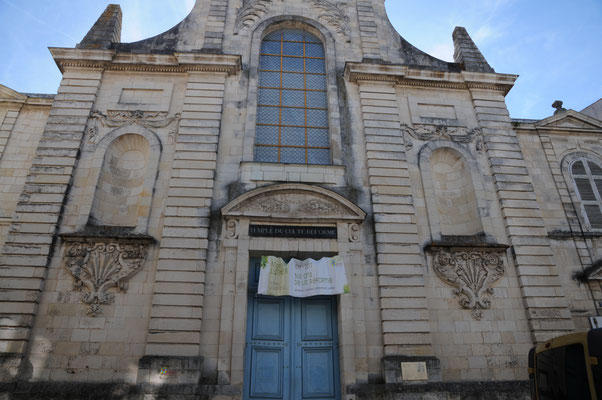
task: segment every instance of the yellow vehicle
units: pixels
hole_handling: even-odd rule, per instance
[[[544,400],[602,400],[602,327],[585,332],[570,334],[549,340],[531,349],[529,353],[529,376],[531,383],[531,399]]]

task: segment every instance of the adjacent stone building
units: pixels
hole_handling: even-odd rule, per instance
[[[135,43],[120,43],[121,9],[112,4],[76,48],[50,48],[63,77],[56,96],[22,94],[0,85],[0,398],[229,399],[367,399],[528,398],[526,355],[532,344],[569,332],[588,329],[602,303],[602,125],[599,102],[578,113],[558,106],[555,115],[543,120],[511,120],[504,99],[518,76],[494,72],[463,27],[454,29],[455,63],[433,59],[404,40],[388,23],[383,0],[198,0],[190,15],[167,33]],[[269,298],[256,295],[258,257],[268,255],[305,259],[341,255],[345,264],[351,293],[317,298]]]

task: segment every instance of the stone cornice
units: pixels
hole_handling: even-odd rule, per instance
[[[572,110],[567,110],[561,113],[551,116],[542,120],[524,121],[513,121],[513,125],[516,130],[529,131],[536,131],[540,133],[551,134],[565,134],[569,133],[573,134],[598,134],[602,133],[602,122],[579,112]]]
[[[18,92],[3,85],[0,85],[0,104],[5,105],[17,105],[19,108],[23,105],[38,106],[51,106],[53,101],[53,96],[22,93]]]
[[[54,97],[42,97],[28,96],[28,97],[25,104],[29,106],[51,107],[54,101]]]
[[[131,53],[119,53],[113,50],[97,50],[62,48],[50,48],[51,53],[62,73],[67,68],[74,68],[95,69],[115,71],[158,72],[174,73],[197,72],[207,72],[224,73],[231,75],[238,73],[242,68],[240,55],[224,55],[197,53],[152,54],[148,53],[141,54]]]
[[[344,78],[351,82],[370,81],[405,86],[457,89],[479,89],[499,91],[506,95],[513,86],[518,76],[514,75],[493,73],[483,73],[463,71],[459,73],[416,69],[403,65],[356,63],[349,62],[345,66]]]

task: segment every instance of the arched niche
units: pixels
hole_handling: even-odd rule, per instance
[[[476,161],[465,148],[455,143],[442,140],[436,140],[428,143],[420,150],[419,161],[425,196],[432,239],[436,242],[444,237],[463,236],[479,236],[486,233],[483,216],[488,214],[482,183],[478,176],[479,167]]]
[[[162,148],[159,139],[151,130],[135,125],[120,127],[106,135],[97,145],[92,161],[93,170],[97,172],[93,200],[89,211],[88,225],[120,227],[128,229],[138,233],[146,233],[155,181]]]
[[[429,162],[437,210],[439,214],[440,227],[442,235],[474,235],[483,231],[483,226],[480,219],[474,186],[472,182],[471,175],[463,156],[454,149],[444,147],[434,150],[431,154]]]

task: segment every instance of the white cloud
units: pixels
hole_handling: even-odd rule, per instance
[[[187,12],[190,12],[194,6],[196,1],[197,0],[186,0],[185,3],[185,5]]]
[[[42,26],[66,37],[72,41],[77,41],[77,39],[62,30],[56,28],[56,26],[49,24],[43,20],[37,17],[25,9],[15,4],[9,0],[3,0],[4,3],[7,4],[17,10],[24,15],[28,17],[28,18]]]
[[[500,33],[495,30],[492,26],[488,25],[484,25],[480,27],[479,27],[477,31],[472,35],[474,40],[481,43],[484,43],[489,40],[494,39],[497,37],[499,37]]]
[[[450,42],[445,42],[437,44],[430,48],[427,53],[435,57],[446,61],[453,62],[453,58],[454,50],[453,45],[450,40]]]

